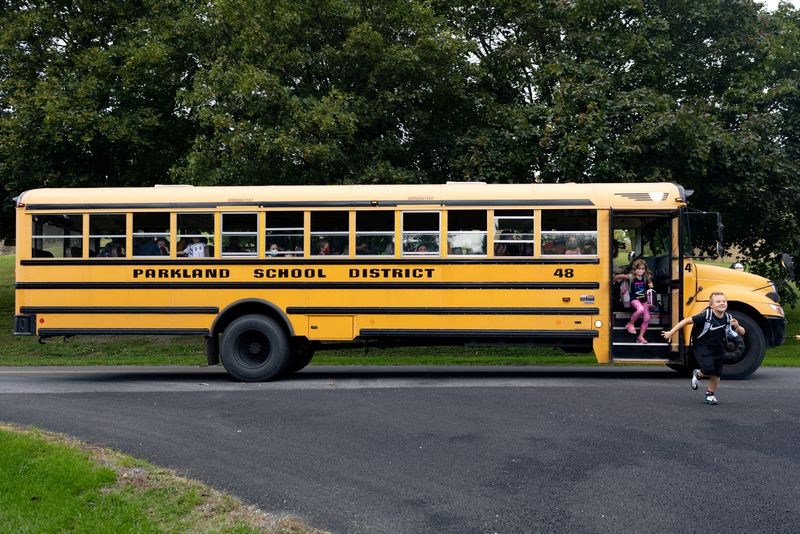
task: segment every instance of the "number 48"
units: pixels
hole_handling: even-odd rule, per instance
[[[573,278],[574,276],[574,270],[570,268],[564,269],[560,268],[555,270],[554,275],[555,276],[561,278]]]

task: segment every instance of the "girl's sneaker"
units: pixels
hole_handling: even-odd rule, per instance
[[[626,326],[628,333],[636,335],[636,330],[633,324],[629,323]]]
[[[715,395],[707,395],[704,402],[709,405],[717,405],[718,401]]]
[[[648,344],[648,341],[642,337],[641,336],[636,338],[636,343],[643,344]]]

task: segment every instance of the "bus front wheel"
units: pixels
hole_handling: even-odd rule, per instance
[[[233,321],[224,331],[220,348],[222,363],[229,374],[235,379],[248,382],[265,381],[278,377],[289,363],[289,342],[282,328],[273,320],[264,316],[251,314],[243,316]]]
[[[763,332],[755,320],[740,311],[730,311],[732,315],[746,331],[745,336],[735,341],[729,341],[726,350],[726,359],[721,378],[728,379],[744,379],[751,375],[761,364],[764,358],[766,347],[766,340]]]

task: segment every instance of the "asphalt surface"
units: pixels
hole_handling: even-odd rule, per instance
[[[800,369],[761,368],[749,381],[722,381],[718,406],[704,406],[702,392],[690,390],[689,381],[664,368],[373,368],[310,367],[290,379],[270,384],[232,383],[220,368],[136,368],[0,368],[0,420],[41,427],[132,454],[232,493],[268,512],[295,514],[314,527],[342,533],[493,532],[797,532],[800,521]]]

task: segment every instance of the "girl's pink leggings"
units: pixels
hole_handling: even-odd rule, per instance
[[[641,317],[642,319],[639,336],[644,337],[649,322],[651,317],[648,305],[636,299],[631,299],[631,305],[635,310],[630,319],[630,324],[632,324]]]

